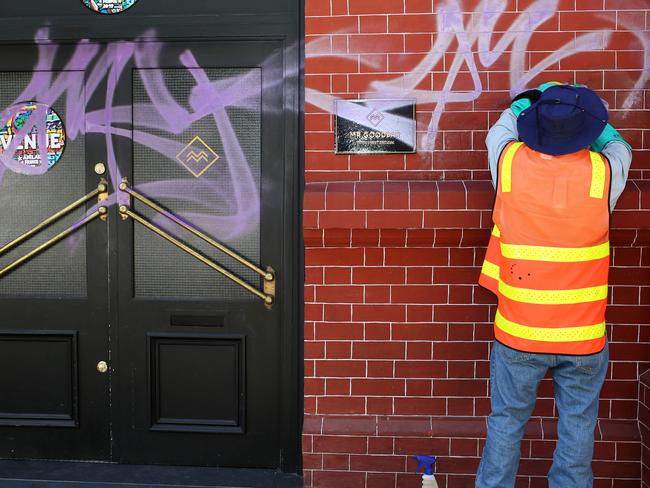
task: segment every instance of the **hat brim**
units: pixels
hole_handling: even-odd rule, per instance
[[[599,137],[606,125],[607,121],[607,111],[598,97],[589,90],[589,94],[585,93],[582,95],[586,98],[590,98],[595,97],[597,104],[589,105],[594,108],[592,115],[585,115],[584,125],[579,133],[573,135],[570,139],[561,141],[553,141],[548,138],[541,143],[543,138],[539,138],[539,129],[537,122],[536,112],[539,101],[521,113],[517,120],[517,126],[520,140],[524,142],[527,146],[536,151],[551,155],[563,155],[572,153],[587,148]]]

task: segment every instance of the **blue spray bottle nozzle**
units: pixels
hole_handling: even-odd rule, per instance
[[[433,467],[436,461],[436,456],[418,455],[413,456],[418,463],[416,470],[418,473],[424,467],[424,474],[428,475],[432,475],[434,471]]]

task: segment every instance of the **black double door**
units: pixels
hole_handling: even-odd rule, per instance
[[[24,174],[16,157],[6,150],[0,185],[0,247],[87,194],[88,199],[0,256],[0,458],[85,460],[217,466],[280,467],[288,445],[283,427],[295,425],[295,400],[282,394],[296,369],[286,355],[287,293],[291,290],[286,248],[286,122],[283,44],[279,41],[159,42],[150,39],[130,42],[25,45],[13,46],[0,71],[1,105],[7,114],[22,104],[35,102],[54,109],[66,128],[66,145],[60,160],[41,174]],[[20,258],[33,251],[33,257],[21,263]]]

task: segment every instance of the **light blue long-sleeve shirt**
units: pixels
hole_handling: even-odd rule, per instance
[[[512,110],[509,108],[504,111],[499,119],[489,131],[486,140],[488,151],[488,158],[493,186],[496,188],[498,160],[503,149],[508,142],[518,140],[517,119]],[[601,152],[610,162],[611,172],[610,211],[614,209],[618,199],[624,190],[632,159],[632,153],[626,145],[617,141],[610,141]]]

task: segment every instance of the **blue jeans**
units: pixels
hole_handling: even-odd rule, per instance
[[[521,450],[520,445],[525,425],[531,415],[536,401],[539,382],[550,368],[553,380],[556,406],[559,413],[558,426],[558,442],[554,453],[552,466],[548,474],[549,488],[589,488],[593,486],[592,461],[595,429],[598,412],[598,398],[608,367],[608,345],[600,352],[592,355],[580,356],[528,353],[515,350],[495,341],[490,355],[491,411],[488,421],[488,436],[478,470],[476,488],[514,488]]]

